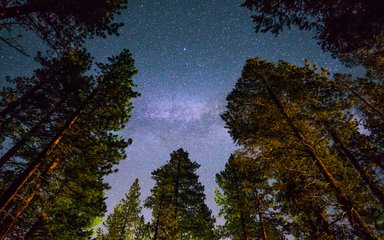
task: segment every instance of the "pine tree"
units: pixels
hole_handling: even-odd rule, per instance
[[[256,25],[256,32],[270,32],[277,34],[287,27],[296,26],[301,30],[314,30],[315,35],[323,49],[328,51],[340,60],[350,65],[360,64],[366,67],[369,71],[371,76],[383,80],[383,39],[384,29],[383,24],[384,18],[382,12],[384,6],[380,0],[363,1],[365,0],[343,1],[338,2],[327,0],[312,1],[266,0],[245,0],[242,6],[246,7],[254,12],[252,18]]]
[[[126,240],[142,239],[141,233],[145,227],[144,219],[141,214],[140,197],[140,188],[139,181],[140,180],[136,179],[131,186],[128,193],[126,193],[125,198],[120,201],[115,207],[113,212],[108,216],[106,221],[105,226],[108,232],[105,239]]]
[[[27,30],[31,30],[47,43],[49,47],[61,52],[72,47],[78,47],[83,44],[86,38],[97,36],[106,37],[107,35],[118,34],[118,29],[124,24],[115,22],[115,17],[120,14],[122,10],[127,8],[127,0],[117,0],[109,1],[101,0],[91,1],[87,0],[75,1],[57,1],[45,0],[29,1],[25,0],[19,1],[5,0],[0,5],[0,29],[6,29],[11,33],[13,28],[18,25]],[[0,41],[5,44],[18,50],[25,54],[23,47],[18,44],[15,39],[0,35]]]
[[[28,140],[18,149],[13,157],[17,156],[17,162],[10,163],[14,177],[3,182],[2,186],[4,190],[0,198],[3,209],[13,216],[23,205],[24,211],[15,218],[14,230],[9,234],[21,236],[43,236],[49,239],[54,239],[59,236],[63,239],[87,238],[92,231],[87,228],[92,224],[93,219],[104,215],[106,209],[104,199],[104,191],[110,187],[103,182],[103,176],[112,172],[112,167],[125,157],[125,148],[132,142],[110,132],[120,130],[129,118],[132,107],[130,99],[139,95],[132,90],[133,84],[131,78],[136,72],[131,55],[128,51],[123,51],[120,55],[109,59],[111,63],[105,64],[98,64],[101,72],[100,76],[96,78],[84,76],[88,83],[85,88],[79,88],[76,82],[68,84],[68,88],[73,88],[75,101],[69,101],[66,97],[65,104],[54,112],[49,120],[41,126],[38,133],[33,136],[26,136]],[[7,219],[2,219],[1,229],[8,223]],[[56,96],[47,90],[46,96]],[[32,106],[25,105],[26,109],[36,109]],[[58,86],[62,86],[66,83],[58,81]],[[7,115],[12,119],[19,115]],[[27,203],[22,199],[29,199]],[[71,91],[67,95],[71,96]]]
[[[199,181],[196,172],[200,165],[195,162],[191,162],[188,157],[188,153],[181,149],[171,153],[171,159],[163,166],[152,172],[153,179],[157,182],[151,191],[152,195],[146,200],[145,207],[150,208],[153,216],[152,225],[153,239],[216,239],[213,232],[214,222],[210,210],[204,202],[205,199],[204,188]]]
[[[216,190],[215,199],[221,208],[220,215],[224,217],[226,223],[222,226],[223,236],[234,240],[261,239],[265,240],[270,239],[284,239],[283,232],[283,221],[273,209],[274,203],[271,186],[268,183],[268,163],[259,159],[253,158],[241,151],[236,151],[229,159],[225,167],[225,170],[216,175],[216,180],[221,190]]]
[[[350,226],[354,229],[354,233],[365,239],[377,239],[371,225],[366,221],[370,218],[363,215],[366,209],[379,209],[378,201],[369,197],[370,190],[374,193],[373,189],[368,189],[369,185],[357,168],[348,158],[342,158],[340,148],[329,148],[333,144],[337,144],[329,128],[336,129],[340,135],[344,129],[347,134],[356,130],[356,125],[351,124],[351,115],[344,114],[352,105],[343,91],[328,79],[326,68],[319,73],[308,65],[301,68],[285,62],[281,61],[276,65],[258,59],[249,59],[244,68],[242,76],[237,83],[235,88],[228,97],[228,109],[223,116],[234,140],[250,149],[256,149],[266,156],[272,155],[273,164],[277,171],[284,171],[283,167],[288,159],[291,171],[305,167],[307,172],[312,173],[314,181],[326,190],[321,199],[333,199],[334,213],[338,212],[348,219]]]

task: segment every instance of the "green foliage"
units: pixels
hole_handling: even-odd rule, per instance
[[[291,226],[298,229],[296,236],[300,232],[307,232],[310,239],[318,232],[324,232],[331,236],[344,232],[350,235],[350,228],[355,228],[353,233],[368,239],[374,239],[374,234],[367,223],[375,225],[376,221],[366,214],[368,209],[374,211],[380,209],[380,185],[372,172],[367,172],[361,162],[354,160],[354,156],[345,147],[346,142],[357,130],[357,126],[348,110],[352,108],[354,101],[348,97],[348,90],[329,78],[326,69],[316,72],[307,61],[306,67],[298,67],[282,61],[274,64],[256,58],[248,60],[244,68],[242,76],[236,84],[235,88],[228,96],[228,110],[222,115],[231,135],[237,143],[242,144],[258,158],[269,160],[273,171],[266,176],[275,181],[274,187],[278,190],[276,198],[281,204],[280,210],[289,216],[297,226]],[[303,214],[309,209],[317,209],[312,216]],[[304,229],[305,225],[311,218],[313,227]],[[348,216],[349,225],[341,220]],[[371,193],[375,193],[377,199],[372,199]],[[377,196],[374,188],[379,189]]]
[[[204,188],[199,181],[196,172],[200,165],[195,162],[191,162],[188,157],[188,153],[181,149],[171,153],[171,159],[166,164],[152,172],[152,177],[157,183],[151,191],[152,195],[146,200],[145,207],[150,208],[152,212],[153,219],[152,224],[152,229],[153,239],[216,239],[213,232],[214,222],[211,213],[204,201],[205,199]]]
[[[101,72],[97,78],[83,74],[89,69],[90,60],[89,55],[81,51],[72,51],[62,59],[45,61],[46,67],[37,71],[32,83],[25,78],[30,87],[23,88],[23,82],[20,78],[16,90],[20,97],[10,105],[5,105],[5,120],[15,124],[6,126],[4,136],[18,143],[23,140],[12,156],[17,158],[17,163],[7,160],[3,172],[14,176],[2,179],[2,188],[6,189],[21,174],[29,173],[31,177],[20,188],[18,194],[29,201],[25,204],[16,197],[5,210],[13,214],[18,211],[21,215],[15,219],[13,231],[9,232],[9,236],[24,236],[35,239],[87,239],[92,233],[90,228],[95,218],[102,217],[106,211],[104,191],[110,187],[102,181],[104,176],[112,172],[112,167],[125,157],[125,148],[131,143],[130,139],[124,139],[114,132],[123,128],[125,123],[129,118],[132,107],[130,100],[139,94],[133,90],[132,76],[137,73],[131,54],[126,50],[119,55],[110,59],[108,64],[98,64]],[[25,172],[41,152],[53,140],[58,143],[30,172]],[[58,139],[56,132],[61,131],[68,121],[74,122]],[[12,134],[12,129],[18,129],[19,135]],[[48,114],[41,116],[47,107],[49,110]],[[8,219],[2,217],[4,227]],[[47,105],[41,105],[42,102],[47,102]],[[9,98],[6,93],[4,99]],[[41,98],[34,98],[41,95]]]
[[[260,159],[255,159],[247,155],[246,152],[236,151],[229,159],[225,167],[225,170],[216,175],[216,180],[221,190],[216,189],[215,194],[215,199],[221,208],[219,216],[223,216],[225,220],[225,224],[221,227],[222,237],[227,237],[231,239],[285,239],[282,231],[283,221],[274,210],[273,193],[271,187],[268,183],[268,163]]]
[[[124,24],[115,22],[115,17],[121,13],[121,11],[127,7],[127,0],[103,0],[59,1],[44,0],[32,1],[13,1],[7,0],[2,2],[0,10],[0,29],[6,29],[11,31],[16,23],[27,30],[31,30],[35,33],[51,47],[61,51],[73,47],[78,47],[83,44],[85,39],[94,36],[98,36],[105,37],[112,34],[118,34],[118,29]],[[18,46],[14,39],[10,40],[1,35],[2,42],[23,51],[21,46]]]
[[[286,27],[296,26],[302,30],[315,30],[317,39],[318,39],[323,49],[331,52],[336,57],[350,65],[357,64],[361,64],[370,69],[371,73],[377,75],[382,79],[382,72],[384,60],[383,52],[384,30],[383,3],[379,0],[367,1],[363,0],[347,1],[339,1],[337,2],[329,0],[311,1],[295,1],[245,0],[243,6],[253,10],[254,15],[252,17],[256,25],[256,32],[271,32],[275,34],[279,33]]]

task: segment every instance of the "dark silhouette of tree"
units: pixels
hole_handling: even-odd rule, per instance
[[[295,168],[305,165],[311,166],[311,170],[319,175],[315,179],[320,179],[328,190],[328,195],[337,203],[331,204],[340,208],[338,211],[345,215],[356,234],[365,239],[378,239],[370,226],[376,222],[367,223],[369,217],[363,216],[365,209],[380,209],[379,204],[382,189],[379,184],[367,181],[356,165],[345,154],[329,128],[330,125],[340,135],[348,134],[354,131],[357,126],[351,121],[352,116],[344,113],[352,107],[352,102],[346,99],[345,92],[339,89],[336,84],[328,79],[326,68],[320,73],[316,73],[309,65],[301,68],[282,61],[275,65],[257,58],[248,60],[241,77],[237,83],[235,88],[228,96],[228,109],[223,116],[231,135],[237,143],[242,144],[251,149],[258,149],[264,154],[272,153],[280,158],[273,157],[277,169],[282,167],[281,161],[289,159]],[[367,185],[372,193],[378,190],[377,200],[369,201]],[[368,178],[375,178],[370,173]],[[340,174],[348,171],[348,175]]]
[[[104,239],[119,240],[126,240],[143,239],[143,233],[145,229],[144,217],[141,215],[140,196],[140,187],[138,179],[136,179],[131,186],[128,193],[126,193],[125,198],[120,201],[115,207],[113,212],[107,218],[105,225],[108,233],[105,235]]]
[[[225,167],[225,170],[216,175],[216,180],[220,188],[216,193],[216,202],[221,206],[220,214],[225,218],[225,224],[219,229],[223,232],[223,236],[234,240],[261,239],[265,240],[270,239],[284,239],[283,231],[283,221],[273,209],[273,204],[272,190],[268,183],[268,164],[260,159],[251,158],[241,151],[236,151],[229,159]]]
[[[57,50],[66,49],[69,47],[78,47],[87,38],[94,36],[98,36],[105,37],[112,34],[118,34],[117,30],[124,24],[115,22],[115,16],[127,7],[127,0],[110,0],[112,1],[100,0],[63,1],[43,0],[32,1],[28,0],[17,1],[9,0],[1,1],[0,8],[0,29],[7,30],[10,34],[16,24],[35,33],[51,47]],[[1,35],[0,40],[4,43],[22,51],[22,47],[17,44],[11,36]]]
[[[204,202],[205,199],[204,188],[199,181],[196,172],[200,165],[195,162],[191,162],[188,157],[188,153],[181,149],[171,153],[171,159],[166,164],[152,172],[153,178],[156,182],[155,187],[151,190],[152,194],[146,201],[145,207],[152,209],[153,219],[152,223],[153,239],[215,239],[213,230],[214,226],[214,220],[211,216],[211,212]]]
[[[29,78],[23,77],[19,77],[15,79],[7,79],[13,87],[3,88],[0,92],[1,99],[0,106],[0,139],[4,140],[5,136],[13,138],[14,141],[20,141],[13,149],[9,151],[8,155],[1,158],[0,165],[2,166],[8,161],[11,154],[23,145],[27,138],[37,134],[38,129],[49,120],[55,112],[62,111],[67,105],[74,106],[79,104],[81,94],[86,94],[89,89],[92,80],[84,74],[89,70],[92,60],[89,54],[84,50],[73,50],[73,49],[63,54],[62,58],[47,59],[40,57],[36,60],[41,63],[43,67],[34,71],[33,76]],[[72,102],[69,104],[65,102]]]
[[[156,182],[156,185],[152,188],[151,192],[152,194],[146,199],[144,207],[152,209],[152,220],[151,229],[154,240],[159,239],[175,239],[178,232],[178,223],[176,214],[176,209],[174,204],[170,204],[175,200],[173,200],[174,188],[172,179],[169,175],[170,171],[169,169],[170,165],[165,165],[160,168],[152,172],[153,178]]]
[[[71,80],[83,80],[67,83],[65,75],[57,76],[57,82],[53,81],[51,85],[46,82],[47,73],[52,73],[44,68],[36,77],[37,85],[42,86],[48,85],[52,88],[39,87],[32,96],[38,93],[45,96],[40,100],[54,99],[60,106],[51,107],[52,113],[45,123],[40,120],[48,117],[37,115],[45,109],[35,108],[34,100],[38,103],[40,99],[33,98],[30,105],[20,102],[11,107],[22,107],[25,111],[9,111],[6,117],[20,123],[22,131],[21,140],[14,139],[18,147],[5,163],[4,176],[1,186],[2,190],[0,198],[2,211],[13,216],[17,227],[11,234],[26,234],[32,236],[38,232],[47,234],[47,238],[60,234],[62,230],[67,229],[67,239],[82,235],[88,236],[90,231],[85,229],[92,221],[94,217],[102,216],[105,210],[104,191],[108,186],[103,181],[103,176],[110,173],[114,164],[125,158],[125,148],[132,141],[123,139],[111,131],[117,131],[122,128],[129,118],[132,107],[130,99],[139,95],[131,89],[134,87],[131,78],[136,72],[130,53],[125,49],[120,55],[110,58],[108,64],[98,64],[101,73],[97,78],[79,75]],[[20,115],[27,113],[38,125],[25,125]],[[22,221],[29,218],[29,223],[23,227]],[[7,222],[3,221],[1,228],[6,228]],[[53,65],[60,69],[59,60]],[[11,178],[6,178],[9,174],[15,175]],[[28,231],[28,225],[35,223]],[[60,66],[69,71],[67,66]],[[24,209],[17,207],[23,205]],[[75,73],[77,68],[72,68]],[[28,199],[27,203],[22,199]],[[82,71],[89,69],[85,67]],[[58,188],[62,189],[57,193]],[[77,209],[72,207],[77,205]],[[50,216],[49,220],[45,216]]]
[[[361,64],[368,68],[371,68],[371,74],[378,74],[382,75],[384,51],[383,46],[384,22],[384,17],[382,13],[384,10],[384,5],[380,0],[366,1],[362,0],[346,1],[332,1],[328,0],[312,1],[292,1],[288,0],[280,1],[258,0],[245,0],[242,6],[246,7],[254,11],[252,18],[256,25],[256,32],[271,32],[278,35],[285,27],[297,26],[300,30],[315,30],[317,39],[324,50],[330,51],[333,55],[349,65]]]

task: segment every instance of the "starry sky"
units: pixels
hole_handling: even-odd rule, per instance
[[[120,36],[103,39],[96,38],[87,42],[87,47],[97,61],[105,61],[108,56],[119,53],[122,49],[127,48],[132,52],[139,72],[133,79],[141,96],[133,101],[135,109],[127,126],[120,134],[125,137],[133,139],[133,144],[126,149],[127,158],[116,167],[120,170],[106,178],[113,188],[107,192],[107,204],[110,211],[128,190],[134,179],[139,178],[142,189],[142,199],[147,198],[154,183],[151,179],[151,172],[168,161],[170,153],[181,147],[188,152],[191,160],[202,164],[198,172],[206,192],[208,205],[216,215],[219,209],[214,202],[215,174],[222,170],[230,154],[237,148],[228,134],[220,115],[225,109],[225,99],[239,77],[243,66],[248,58],[259,56],[274,62],[281,59],[303,66],[305,57],[333,72],[360,72],[358,69],[347,69],[322,51],[313,38],[313,32],[301,32],[295,29],[285,31],[277,37],[271,34],[254,32],[254,27],[248,10],[239,6],[243,1],[233,0],[129,0],[128,8],[117,18],[126,25],[120,29]],[[31,71],[36,65],[32,58],[24,58],[11,49],[3,48],[0,51],[0,76],[11,76],[30,75]],[[45,47],[37,40],[32,42],[29,38],[20,40],[21,45],[30,46],[30,53]]]

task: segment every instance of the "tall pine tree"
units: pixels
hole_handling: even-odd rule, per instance
[[[225,170],[216,175],[216,180],[220,189],[216,190],[215,195],[215,199],[221,208],[220,215],[224,217],[225,223],[220,229],[223,236],[232,239],[237,240],[261,239],[265,240],[270,239],[284,239],[283,230],[283,221],[274,210],[274,199],[272,189],[268,181],[269,166],[268,161],[254,158],[239,150],[232,154],[225,166]]]
[[[364,176],[364,171],[360,171],[360,165],[347,156],[337,140],[337,136],[354,132],[357,126],[352,120],[352,115],[345,113],[351,108],[352,103],[343,90],[333,81],[328,78],[326,68],[319,73],[307,63],[305,67],[300,67],[281,61],[276,65],[256,58],[248,60],[244,68],[242,76],[237,83],[235,88],[228,97],[228,109],[223,116],[234,140],[250,149],[256,149],[266,156],[272,156],[273,164],[277,171],[285,171],[284,166],[288,158],[291,171],[299,170],[305,167],[305,171],[313,175],[313,180],[326,190],[320,198],[330,204],[326,209],[332,208],[334,213],[339,213],[331,219],[339,224],[343,224],[338,218],[346,218],[349,223],[349,229],[353,227],[354,233],[365,239],[377,239],[376,233],[372,230],[372,225],[377,225],[365,212],[369,209],[374,210],[380,209],[380,194],[382,190],[377,182],[368,180],[374,175]],[[376,200],[369,197],[372,193],[376,195]],[[330,211],[327,217],[331,217]]]
[[[107,232],[105,239],[109,240],[136,240],[143,239],[143,235],[145,228],[144,218],[141,214],[140,197],[140,188],[139,181],[140,180],[136,179],[131,186],[128,193],[126,193],[125,198],[120,201],[115,207],[114,210],[107,218],[105,225]]]
[[[24,54],[24,48],[18,44],[12,33],[16,26],[32,31],[50,47],[58,51],[67,50],[68,48],[81,46],[87,38],[94,36],[106,37],[107,35],[118,34],[118,30],[123,24],[115,21],[115,17],[120,14],[122,10],[127,8],[127,0],[114,0],[110,1],[102,0],[91,1],[87,0],[75,1],[62,1],[40,0],[31,1],[27,0],[17,1],[5,0],[0,3],[0,29],[9,31],[6,35],[4,30],[0,35],[0,43],[15,48]]]
[[[200,166],[199,164],[190,160],[187,152],[181,148],[171,153],[171,159],[163,166],[152,172],[153,179],[157,182],[152,190],[152,194],[146,201],[145,206],[151,209],[153,217],[152,223],[153,239],[215,239],[213,230],[214,226],[214,220],[211,215],[211,212],[204,201],[205,199],[204,188],[198,179],[196,171]]]
[[[104,201],[104,192],[109,186],[103,182],[103,176],[112,172],[111,168],[121,160],[125,158],[125,149],[131,141],[123,138],[112,132],[123,128],[130,115],[132,107],[130,99],[139,95],[132,90],[134,86],[131,78],[136,72],[130,53],[126,50],[119,55],[109,59],[110,63],[98,64],[101,74],[96,78],[91,76],[81,75],[68,82],[65,75],[60,75],[60,69],[71,72],[67,65],[61,65],[59,61],[53,65],[51,70],[42,69],[36,77],[36,91],[32,91],[34,96],[37,94],[45,97],[40,99],[32,97],[33,101],[28,106],[28,101],[20,101],[9,109],[22,108],[28,110],[22,112],[10,110],[7,114],[7,119],[22,123],[26,112],[35,113],[29,117],[35,121],[30,124],[21,124],[24,135],[20,134],[14,146],[18,145],[11,158],[7,158],[2,170],[4,174],[11,173],[12,178],[3,178],[1,183],[2,191],[0,198],[1,206],[9,214],[0,216],[2,223],[0,228],[2,237],[8,232],[12,236],[27,236],[31,238],[35,236],[43,236],[49,239],[54,239],[59,236],[63,239],[86,238],[91,232],[89,228],[93,223],[94,218],[103,216],[106,209]],[[33,107],[38,103],[49,99],[62,104],[53,106],[51,115],[43,121],[37,120],[46,118],[37,114],[44,109]],[[54,80],[51,85],[46,81],[50,73],[54,75]],[[10,224],[8,216],[11,216],[12,224]],[[9,232],[11,225],[13,225],[13,231]],[[62,88],[68,90],[62,93]],[[17,90],[24,91],[23,87]]]

